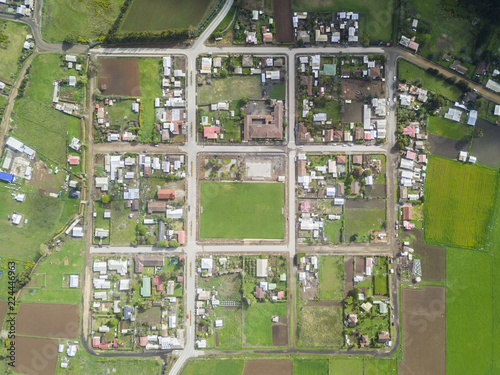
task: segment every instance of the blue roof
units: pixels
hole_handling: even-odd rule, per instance
[[[4,172],[0,172],[0,180],[10,183],[12,183],[14,179],[14,176],[15,175]]]

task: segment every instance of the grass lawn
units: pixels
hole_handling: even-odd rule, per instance
[[[211,338],[210,347],[223,349],[240,349],[242,346],[242,313],[241,308],[236,308],[218,307],[215,311],[215,316],[213,320],[218,319],[223,319],[223,327],[219,328],[214,328],[214,332]],[[215,342],[215,334],[218,333],[218,338],[219,346],[216,347]]]
[[[425,238],[427,242],[431,243],[472,248],[478,248],[485,246],[485,236],[494,206],[498,181],[497,172],[493,169],[480,166],[460,163],[452,160],[432,156],[429,161],[425,189],[426,202],[425,207]]]
[[[329,375],[329,364],[328,359],[319,359],[315,360],[305,359],[294,359],[293,366],[293,375]]]
[[[112,125],[119,125],[123,127],[125,125],[132,121],[138,121],[138,114],[133,112],[131,108],[133,101],[129,100],[125,100],[121,101],[113,102],[113,106],[107,106],[106,109],[108,113],[112,120],[110,123]],[[124,118],[127,117],[127,120]]]
[[[154,132],[156,132],[155,127],[155,116],[154,99],[157,97],[161,97],[161,81],[159,59],[149,58],[143,58],[139,60],[139,76],[142,108],[142,125],[139,134],[142,142],[146,142],[151,140]]]
[[[136,237],[136,226],[137,224],[136,219],[129,219],[128,216],[131,210],[124,208],[124,201],[111,201],[111,233],[110,231],[111,238],[111,243],[116,244],[130,244]]]
[[[266,302],[264,303],[255,303],[247,307],[244,311],[244,328],[245,346],[250,347],[273,346],[272,333],[272,323],[271,319],[273,315],[282,316],[287,316],[287,303],[274,303]]]
[[[313,113],[326,113],[328,122],[329,121],[336,122],[341,121],[342,117],[341,110],[341,101],[332,99],[327,101],[325,106],[320,108],[318,107],[313,108]]]
[[[201,205],[200,214],[201,225],[200,232],[200,238],[239,238],[282,239],[284,235],[284,216],[282,211],[284,204],[284,185],[280,183],[247,183],[215,182],[201,181],[200,186]]]
[[[428,131],[432,134],[448,138],[459,140],[470,140],[474,127],[467,125],[463,123],[460,123],[440,117],[436,116],[430,116],[428,120]]]
[[[185,1],[169,0],[160,1],[152,0],[135,0],[130,7],[121,27],[121,31],[129,32],[144,31],[160,31],[170,29],[186,29],[191,26],[196,27],[200,22],[211,0],[183,0]]]
[[[213,79],[211,85],[204,85],[199,88],[199,105],[205,105],[222,101],[237,101],[244,97],[251,99],[261,99],[261,92],[260,75],[249,75],[247,76],[231,76],[224,79]],[[235,88],[239,88],[236,91]]]
[[[37,273],[45,273],[46,277],[46,284],[45,288],[39,289],[30,289],[30,283],[21,297],[22,302],[60,303],[73,304],[81,304],[82,292],[81,288],[68,288],[70,274],[80,274],[80,285],[82,284],[84,257],[84,242],[81,240],[74,240],[69,237],[60,247],[60,251],[53,250],[52,254],[43,259],[35,271]],[[66,284],[63,288],[63,277],[66,277]]]
[[[224,360],[212,359],[196,359],[190,361],[187,365],[182,373],[184,375],[218,375],[225,374],[238,375],[243,373],[244,366],[245,364],[245,360],[239,359]]]
[[[446,359],[447,373],[451,374],[462,373],[472,373],[483,374],[492,373],[493,345],[493,327],[494,319],[492,302],[493,292],[492,276],[493,266],[491,254],[461,249],[449,248],[446,253],[447,279],[446,306]],[[471,336],[475,340],[470,340]]]
[[[340,243],[340,232],[342,225],[342,217],[341,220],[326,221],[324,229],[324,234],[327,236],[330,243]]]
[[[286,84],[282,83],[284,84],[273,85],[272,89],[269,94],[269,95],[271,99],[284,100],[286,99]]]
[[[321,256],[319,260],[319,293],[318,293],[320,300],[341,300],[343,297],[343,289],[344,261],[343,256]]]
[[[390,374],[396,374],[398,367],[397,360],[393,359],[364,359],[364,375],[369,375]]]
[[[8,43],[5,49],[2,48],[0,55],[0,80],[8,80],[15,81],[15,76],[19,69],[18,61],[21,54],[26,36],[30,30],[29,26],[22,23],[4,20],[0,20],[0,35],[7,37]]]
[[[442,80],[438,79],[434,76],[429,74],[423,69],[405,60],[401,59],[398,62],[398,80],[406,80],[407,83],[416,84],[421,83],[423,88],[436,93],[452,101],[457,101],[462,94],[461,90],[454,85],[449,84]]]
[[[385,209],[347,209],[346,212],[345,236],[348,239],[355,234],[359,234],[359,239],[363,241],[363,236],[367,238],[368,232],[381,229],[381,225],[386,219]]]
[[[67,134],[68,128],[79,127],[79,119],[73,116],[67,115],[53,109],[41,102],[24,98],[20,98],[15,104],[13,117],[15,129],[9,133],[16,138],[24,142],[37,151],[37,157],[46,158],[64,167],[67,165]],[[36,127],[32,126],[36,123]]]
[[[330,362],[330,374],[339,374],[360,375],[364,375],[363,368],[364,368],[363,363],[363,359],[343,358],[331,358],[329,362]]]
[[[101,201],[96,201],[94,205],[94,212],[96,212],[96,217],[93,217],[93,225],[92,236],[94,236],[96,228],[100,228],[106,230],[110,230],[109,236],[101,240],[103,244],[110,244],[110,236],[112,236],[111,229],[111,219],[104,218],[104,212],[105,210],[102,205]],[[93,237],[93,243],[97,244],[100,242],[100,238],[96,237]]]
[[[394,4],[393,0],[383,0],[374,2],[367,0],[340,0],[332,2],[331,0],[292,0],[292,9],[294,12],[313,11],[323,11],[334,12],[350,10],[356,12],[365,13],[367,16],[367,30],[370,35],[371,40],[384,40],[388,41],[391,39],[392,23],[392,17]]]
[[[70,363],[67,369],[63,369],[59,366],[61,362],[58,358],[55,375],[90,374],[110,374],[114,373],[122,375],[132,375],[141,374],[161,375],[162,360],[158,357],[134,358],[128,358],[124,357],[116,358],[102,358],[89,354],[80,346],[75,356],[71,358]],[[61,353],[59,358],[63,357],[67,353]]]
[[[42,22],[42,35],[44,39],[49,42],[62,42],[68,34],[75,38],[81,37],[85,40],[92,40],[105,35],[118,16],[119,12],[124,0],[109,0],[105,1],[91,0],[85,0],[68,3],[66,0],[46,0],[43,7]]]
[[[343,345],[343,340],[342,333],[343,329],[342,312],[342,306],[320,306],[316,307],[304,306],[300,308],[298,320],[296,346],[302,348],[321,348],[325,347],[334,348],[338,348]]]
[[[374,294],[379,295],[388,295],[388,280],[387,276],[379,275],[377,275],[373,277],[374,281]]]

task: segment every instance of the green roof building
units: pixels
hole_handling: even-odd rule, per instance
[[[141,296],[146,298],[151,296],[151,281],[150,277],[143,277],[143,283],[141,288],[140,291]]]
[[[336,74],[336,64],[324,64],[323,66],[323,70],[322,70],[318,73],[321,75],[328,75],[335,76]]]

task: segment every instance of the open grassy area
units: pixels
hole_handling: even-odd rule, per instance
[[[214,316],[213,321],[220,318],[223,322],[223,327],[219,328],[214,328],[214,334],[210,338],[210,347],[215,348],[236,350],[242,347],[242,313],[241,308],[237,307],[235,308],[219,307],[214,310]],[[216,344],[215,335],[218,334],[218,347]]]
[[[384,40],[388,41],[391,39],[392,19],[394,4],[393,0],[384,0],[375,2],[367,0],[341,0],[332,2],[331,0],[292,0],[292,9],[294,12],[313,11],[323,11],[327,12],[350,11],[365,13],[367,21],[367,30],[372,40]]]
[[[367,241],[368,236],[368,232],[375,230],[380,230],[382,223],[386,220],[385,209],[347,209],[346,214],[345,235],[348,240],[353,236],[357,234],[360,237],[356,240]]]
[[[121,31],[131,32],[144,31],[160,31],[170,29],[186,29],[191,26],[196,27],[200,22],[211,0],[186,0],[182,1],[172,0],[157,1],[153,0],[135,0],[130,7],[121,27]]]
[[[331,358],[330,361],[330,373],[335,374],[363,375],[364,375],[363,368],[363,363],[364,363],[363,359],[339,358]]]
[[[1,20],[0,23],[0,35],[7,37],[7,42],[3,43],[4,48],[0,48],[0,81],[7,80],[15,81],[15,76],[19,69],[18,61],[21,54],[26,36],[30,30],[29,26],[23,23]]]
[[[321,256],[319,259],[319,293],[318,293],[320,300],[341,300],[343,297],[343,289],[344,261],[342,256]]]
[[[79,37],[83,38],[83,41],[95,39],[105,35],[117,17],[124,0],[107,0],[103,1],[93,0],[86,0],[67,3],[65,0],[48,0],[44,2],[42,18],[42,35],[45,40],[49,42],[61,42],[69,35],[76,40]]]
[[[448,248],[447,253],[446,331],[446,359],[447,373],[471,373],[492,374],[492,360],[494,356],[492,352],[493,332],[492,328],[494,320],[492,301],[493,295],[492,274],[493,268],[492,258],[490,254],[462,249]]]
[[[326,222],[324,228],[324,234],[328,237],[328,241],[331,243],[340,243],[340,231],[342,227],[342,218],[341,220],[337,220],[329,221]]]
[[[244,328],[245,346],[250,347],[273,346],[272,331],[272,323],[271,318],[276,315],[282,317],[287,315],[287,303],[274,303],[266,302],[264,303],[255,303],[245,308],[244,313]]]
[[[247,238],[280,239],[284,238],[284,216],[282,211],[284,204],[284,185],[280,183],[245,183],[215,182],[201,181],[200,186],[201,205],[200,210],[200,238]]]
[[[461,90],[454,85],[446,83],[445,81],[438,79],[434,76],[425,72],[425,70],[403,59],[399,59],[398,64],[398,80],[403,80],[411,84],[421,84],[424,89],[434,92],[452,101],[457,101],[462,94]]]
[[[286,99],[286,84],[282,83],[284,84],[273,85],[272,89],[269,94],[269,95],[271,99],[284,100]]]
[[[228,359],[224,360],[210,359],[197,359],[190,361],[182,373],[184,375],[208,375],[231,374],[237,375],[242,374],[244,369],[245,361],[241,359]]]
[[[222,79],[213,79],[211,85],[204,85],[199,88],[199,104],[203,105],[220,102],[221,101],[235,101],[245,97],[249,99],[261,99],[261,94],[260,75],[249,75],[247,76],[233,76]]]
[[[156,132],[155,127],[155,116],[154,99],[157,97],[161,97],[161,81],[159,59],[149,58],[143,58],[139,60],[139,77],[141,97],[142,123],[139,133],[142,142],[146,142],[151,140],[154,132]]]
[[[124,201],[111,201],[111,243],[116,244],[130,244],[136,237],[136,226],[137,224],[136,219],[129,219],[128,216],[131,210],[124,208]]]
[[[60,251],[52,250],[52,254],[43,259],[34,272],[44,273],[46,284],[44,288],[40,289],[31,289],[31,282],[25,289],[21,298],[22,302],[58,303],[77,304],[81,304],[82,292],[81,288],[68,288],[70,274],[80,274],[80,286],[83,282],[84,244],[82,240],[67,238],[65,242],[59,247]],[[63,288],[63,277],[67,279]]]
[[[305,306],[301,307],[298,319],[296,346],[302,348],[338,348],[344,344],[342,333],[343,327],[342,310],[342,306],[337,306]]]
[[[327,359],[307,360],[309,359],[295,359],[293,363],[293,375],[316,375],[329,374],[329,363]]]
[[[474,127],[468,125],[463,123],[460,123],[440,117],[436,116],[430,116],[428,119],[428,126],[427,128],[430,133],[433,134],[444,137],[459,140],[470,140]]]
[[[425,240],[430,243],[473,248],[483,247],[485,243],[485,237],[495,201],[498,179],[497,173],[492,169],[475,165],[465,164],[455,161],[433,156],[429,160],[425,190],[426,201],[425,206]]]

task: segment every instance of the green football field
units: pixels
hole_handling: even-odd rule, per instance
[[[265,239],[282,239],[284,235],[284,183],[246,183],[224,182],[211,182],[205,181],[200,183],[201,202],[200,211],[200,238]]]

